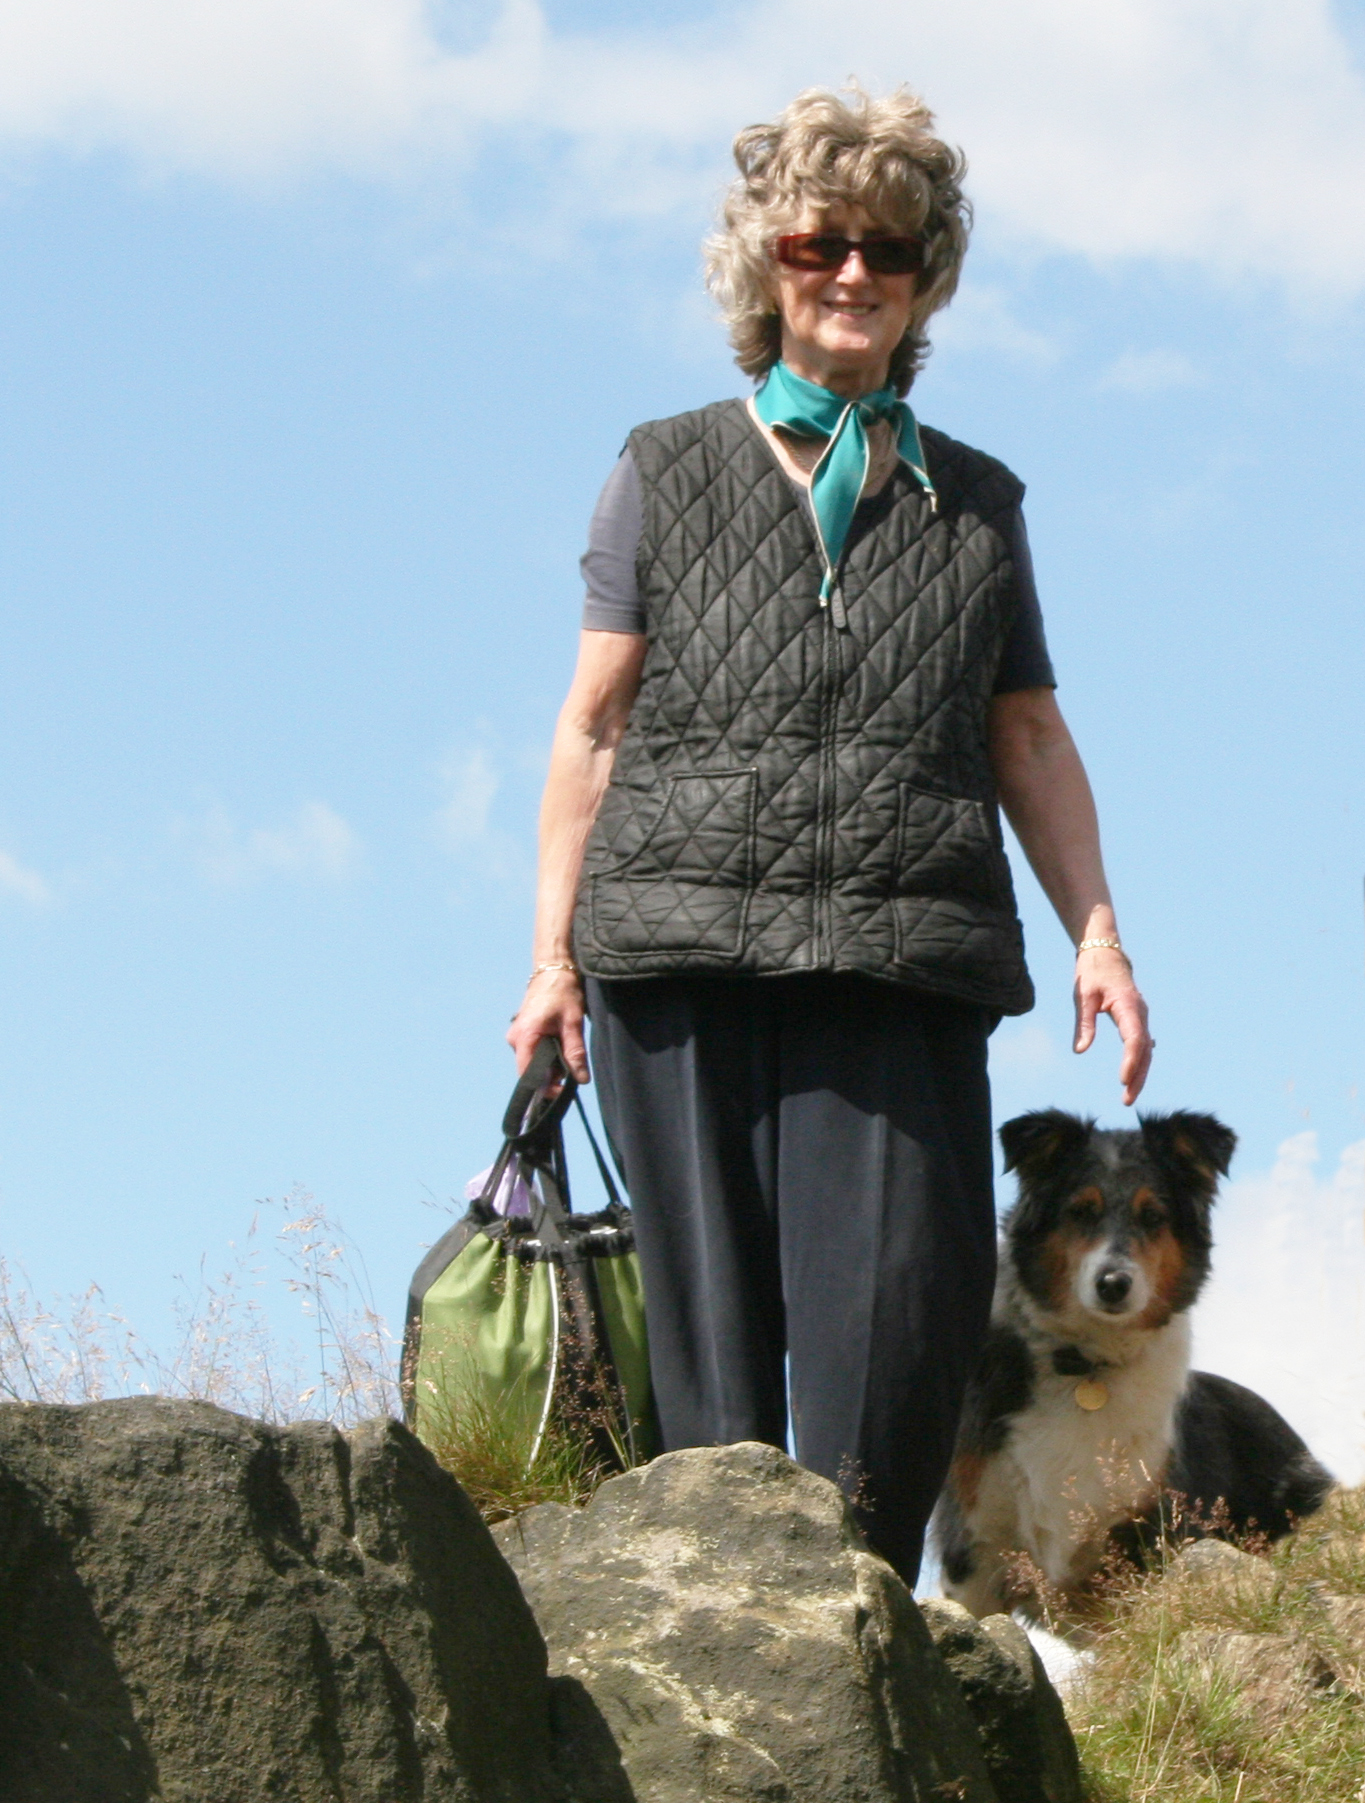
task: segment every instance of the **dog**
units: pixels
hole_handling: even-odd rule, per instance
[[[1048,1109],[1022,1115],[1000,1128],[1006,1170],[1018,1172],[1018,1200],[1003,1224],[1000,1270],[985,1352],[967,1394],[948,1480],[935,1513],[934,1532],[946,1594],[979,1616],[1010,1609],[1081,1623],[1114,1564],[1145,1562],[1158,1542],[1214,1533],[1236,1541],[1272,1541],[1320,1506],[1333,1480],[1286,1421],[1257,1394],[1220,1376],[1190,1371],[1190,1310],[1209,1274],[1214,1193],[1235,1149],[1235,1134],[1211,1115],[1185,1112],[1139,1117],[1139,1130],[1097,1131],[1094,1121]]]

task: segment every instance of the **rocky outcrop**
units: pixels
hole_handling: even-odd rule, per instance
[[[1049,1685],[1011,1622],[976,1623],[951,1604],[929,1609],[945,1664],[908,1590],[864,1544],[840,1492],[770,1447],[750,1445],[673,1454],[605,1484],[585,1511],[545,1505],[490,1533],[466,1496],[404,1427],[380,1419],[344,1435],[319,1422],[278,1429],[202,1404],[139,1398],[74,1407],[0,1407],[0,1803],[949,1803],[1077,1803],[1060,1779],[1070,1741]]]
[[[604,1484],[584,1511],[543,1504],[494,1530],[548,1641],[552,1671],[580,1684],[609,1726],[636,1803],[854,1803],[995,1803],[995,1795],[962,1694],[938,1656],[915,1602],[891,1569],[867,1550],[840,1491],[769,1446],[745,1445],[673,1453]],[[578,1803],[603,1803],[602,1794],[579,1790]]]
[[[979,1621],[962,1606],[946,1599],[931,1599],[920,1606],[936,1648],[959,1685],[978,1732],[986,1763],[1001,1803],[1085,1803],[1077,1752],[1060,1700],[1024,1630],[1008,1616],[999,1613]]]
[[[0,1407],[0,1799],[12,1803],[260,1803],[267,1798],[299,1803],[556,1803],[545,1649],[515,1581],[466,1495],[400,1426],[370,1421],[347,1438],[320,1422],[277,1430],[204,1404],[134,1398],[78,1407]],[[591,1706],[579,1734],[591,1740]]]

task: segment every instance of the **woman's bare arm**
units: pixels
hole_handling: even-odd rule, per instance
[[[1092,792],[1082,763],[1051,688],[1034,688],[998,696],[992,701],[989,726],[991,761],[1001,804],[1040,883],[1075,945],[1092,938],[1118,938],[1118,930],[1102,861],[1098,823]],[[1078,953],[1075,988],[1076,1018],[1075,1051],[1084,1052],[1094,1040],[1097,1014],[1106,1011],[1114,1021],[1125,1045],[1120,1074],[1126,1104],[1134,1103],[1146,1080],[1154,1044],[1148,1030],[1146,1004],[1133,982],[1131,967],[1118,952],[1102,949]]]
[[[646,642],[642,634],[583,630],[575,674],[557,724],[540,814],[538,891],[532,965],[573,963],[573,909],[584,852],[639,686]],[[583,1033],[583,993],[580,979],[572,969],[554,969],[533,977],[506,1038],[516,1052],[519,1072],[525,1069],[539,1040],[549,1033],[558,1036],[573,1075],[585,1083],[589,1076]]]

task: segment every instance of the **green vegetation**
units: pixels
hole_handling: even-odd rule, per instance
[[[278,1203],[264,1203],[226,1270],[211,1278],[202,1267],[192,1281],[178,1280],[171,1350],[164,1355],[138,1334],[93,1285],[83,1295],[44,1303],[0,1255],[0,1402],[75,1404],[128,1394],[154,1394],[200,1400],[276,1424],[318,1417],[345,1429],[369,1415],[400,1415],[396,1342],[373,1304],[362,1261],[341,1227],[300,1190]],[[487,1520],[496,1521],[541,1501],[583,1504],[604,1478],[634,1462],[616,1429],[617,1411],[592,1396],[560,1396],[538,1447],[526,1427],[526,1410],[494,1410],[469,1386],[460,1386],[460,1408],[443,1411],[428,1437],[438,1461],[459,1480]],[[261,1301],[263,1290],[283,1283],[300,1307],[298,1339],[281,1338]]]
[[[594,1453],[591,1430],[573,1431],[557,1410],[537,1445],[528,1443],[520,1411],[502,1411],[489,1407],[472,1388],[462,1395],[460,1409],[441,1413],[426,1439],[438,1462],[458,1480],[488,1522],[499,1521],[537,1503],[552,1501],[573,1505],[585,1503],[599,1484],[619,1467]]]
[[[1365,1490],[1337,1492],[1321,1512],[1262,1559],[1173,1559],[1152,1575],[1114,1582],[1090,1667],[1067,1696],[1068,1713],[1079,1744],[1093,1803],[1365,1803]]]

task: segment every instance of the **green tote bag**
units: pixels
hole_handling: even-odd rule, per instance
[[[553,1428],[578,1437],[606,1470],[643,1463],[656,1450],[643,1296],[631,1217],[593,1134],[556,1040],[546,1038],[516,1086],[503,1121],[504,1142],[477,1200],[421,1261],[410,1286],[403,1352],[403,1398],[409,1424],[433,1449],[459,1431],[462,1415],[497,1421],[531,1467]],[[606,1208],[592,1215],[573,1214],[562,1134],[562,1118],[573,1103],[579,1108],[609,1200]],[[499,1214],[493,1201],[519,1181],[531,1212]]]

